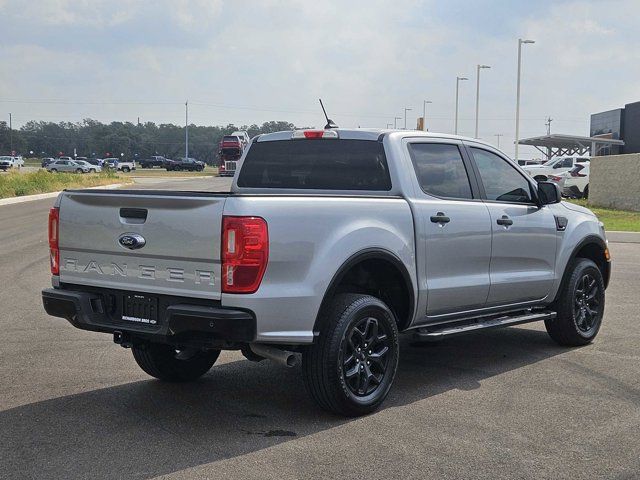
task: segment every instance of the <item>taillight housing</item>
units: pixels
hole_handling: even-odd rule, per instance
[[[223,216],[222,225],[222,242],[221,251],[222,273],[221,288],[223,293],[254,293],[259,288],[268,263],[268,249],[269,245],[267,223],[263,218],[250,216]]]
[[[59,208],[54,207],[50,209],[48,224],[48,237],[50,253],[50,267],[52,275],[59,275],[60,271],[59,237]]]

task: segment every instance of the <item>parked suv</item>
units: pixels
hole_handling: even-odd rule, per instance
[[[478,140],[423,132],[349,129],[280,131],[254,138],[240,162],[230,193],[123,190],[73,190],[60,193],[49,218],[49,242],[53,288],[43,290],[44,309],[51,315],[65,318],[77,328],[111,334],[115,342],[132,350],[135,361],[147,374],[168,382],[192,381],[207,373],[223,350],[240,350],[251,362],[269,359],[291,367],[301,359],[305,388],[320,407],[346,416],[364,415],[378,408],[394,384],[400,351],[400,333],[427,341],[485,329],[542,321],[552,339],[561,345],[576,346],[592,342],[601,327],[611,264],[603,226],[589,209],[561,201],[557,184],[535,181],[503,153]]]

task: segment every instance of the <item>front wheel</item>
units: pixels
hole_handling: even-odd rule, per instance
[[[132,352],[135,360],[142,370],[151,376],[167,382],[186,382],[195,380],[209,371],[219,356],[221,350],[178,349],[170,345],[158,344],[145,344],[132,347]]]
[[[123,172],[128,173],[130,170],[130,168],[128,167],[123,167],[122,170]]]
[[[358,416],[370,413],[377,409],[387,396],[396,374],[399,355],[398,329],[394,315],[385,303],[377,298],[368,295],[354,294],[342,294],[335,297],[322,319],[321,333],[314,344],[308,347],[303,354],[303,372],[305,386],[312,397],[321,408],[337,414],[349,416]]]
[[[81,174],[83,173],[83,170],[80,168],[79,168],[75,170],[76,173]]]
[[[559,298],[556,303],[557,318],[545,321],[545,326],[552,339],[562,346],[579,346],[588,344],[595,338],[599,331],[604,313],[605,299],[605,288],[601,272],[595,263],[589,259],[577,258],[569,265]]]

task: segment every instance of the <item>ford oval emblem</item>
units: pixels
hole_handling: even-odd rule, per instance
[[[125,233],[120,236],[118,240],[119,244],[124,247],[132,250],[139,249],[145,246],[146,242],[145,238],[139,234],[133,233]]]

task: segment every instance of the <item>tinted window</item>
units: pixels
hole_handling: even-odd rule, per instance
[[[367,140],[356,140],[327,139],[323,140],[294,140],[254,142],[245,159],[238,178],[238,187],[294,189],[353,190],[366,190],[381,191],[390,190],[391,184],[383,147],[380,142]]]
[[[505,202],[532,203],[530,184],[516,169],[505,160],[497,155],[488,151],[476,148],[471,148],[485,191],[487,199]]]
[[[424,192],[440,197],[471,199],[472,195],[468,177],[460,151],[456,145],[452,145],[432,143],[415,143],[408,146],[417,177],[421,187]]]

